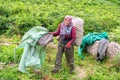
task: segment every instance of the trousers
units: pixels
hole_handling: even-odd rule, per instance
[[[55,67],[56,69],[60,69],[61,67],[61,65],[63,53],[65,53],[66,60],[70,69],[70,70],[74,70],[74,47],[73,43],[69,49],[68,50],[65,46],[67,45],[61,41],[59,41],[57,54],[56,54]]]

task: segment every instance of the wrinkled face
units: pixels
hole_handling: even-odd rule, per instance
[[[64,25],[68,26],[70,24],[70,20],[71,19],[67,18],[64,20]]]

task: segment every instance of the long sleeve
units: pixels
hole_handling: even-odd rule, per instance
[[[72,29],[72,34],[71,32],[72,37],[71,41],[70,39],[71,43],[74,43],[76,38],[76,28],[74,26]]]
[[[60,33],[60,28],[61,24],[59,24],[58,27],[57,31],[53,32],[53,36],[58,36]]]

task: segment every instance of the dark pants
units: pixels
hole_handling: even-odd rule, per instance
[[[65,45],[67,45],[61,42],[63,41],[59,41],[58,47],[58,51],[56,56],[55,67],[56,69],[60,69],[61,67],[61,63],[63,54],[65,51],[66,60],[70,68],[70,70],[74,70],[74,46],[72,44],[71,46],[68,50],[67,48],[66,50]]]

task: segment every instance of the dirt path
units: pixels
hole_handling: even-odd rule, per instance
[[[78,65],[75,70],[75,71],[77,75],[80,80],[86,78],[87,77],[86,70],[82,68],[81,69]]]
[[[7,64],[0,62],[0,70],[1,70],[7,67],[12,68],[18,64],[11,63]]]

